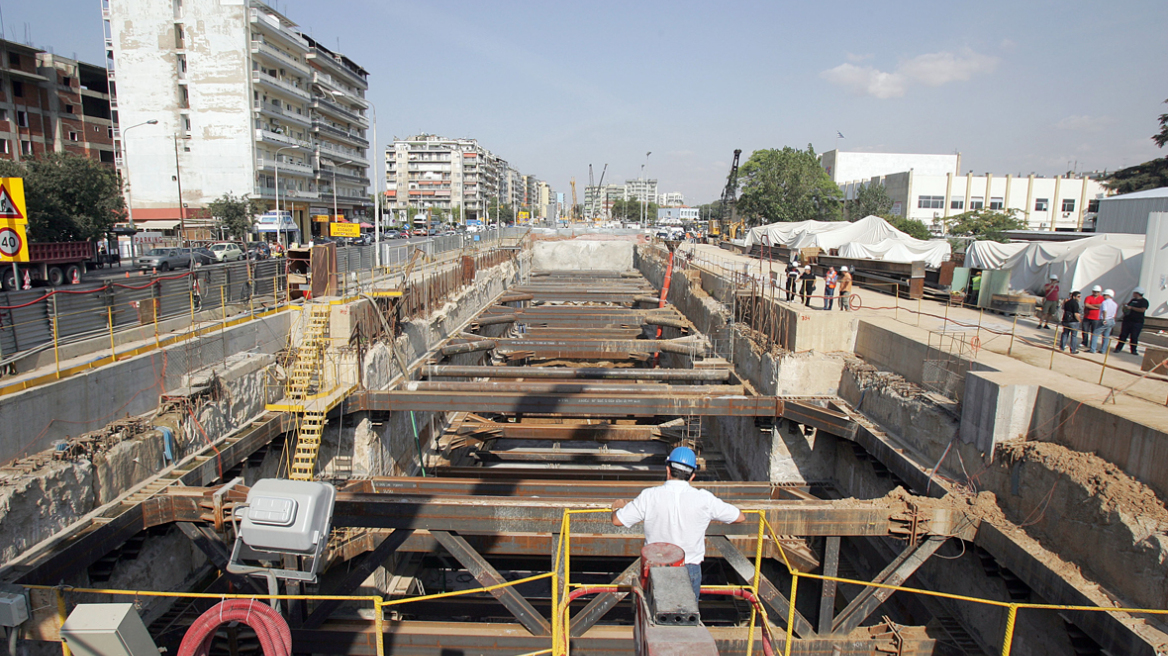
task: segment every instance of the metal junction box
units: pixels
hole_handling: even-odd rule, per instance
[[[74,655],[81,656],[161,656],[159,651],[131,603],[112,603],[108,604],[79,604],[70,614],[60,630],[60,634]]]
[[[328,537],[336,492],[334,487],[326,483],[273,479],[259,480],[250,490],[247,499],[248,507],[239,510],[241,539],[248,547],[257,551],[315,556]]]

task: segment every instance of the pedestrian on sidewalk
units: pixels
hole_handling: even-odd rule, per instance
[[[1109,346],[1110,336],[1113,329],[1118,311],[1118,305],[1114,300],[1114,291],[1106,288],[1103,292],[1104,301],[1100,304],[1100,313],[1099,320],[1095,325],[1092,334],[1091,353],[1104,353]]]
[[[798,277],[802,284],[801,291],[801,295],[803,303],[806,307],[810,307],[811,297],[814,295],[816,283],[816,277],[810,265],[805,265],[802,274]]]
[[[838,274],[833,266],[830,266],[825,274],[825,284],[824,309],[829,311],[833,309],[835,291],[837,286]]]
[[[853,280],[852,275],[846,265],[841,267],[839,281],[840,308],[843,312],[849,310],[849,303]]]
[[[792,257],[787,266],[785,272],[785,279],[786,301],[789,302],[793,301],[796,295],[796,290],[797,280],[800,274],[800,270],[796,259]]]
[[[1082,311],[1079,291],[1072,291],[1069,298],[1062,305],[1063,314],[1061,322],[1063,329],[1059,337],[1058,347],[1060,351],[1066,350],[1069,341],[1070,354],[1078,355],[1079,335],[1081,329]]]
[[[1100,322],[1100,307],[1104,299],[1102,295],[1102,289],[1098,284],[1092,287],[1092,293],[1084,299],[1084,307],[1083,318],[1081,323],[1082,333],[1082,343],[1089,351],[1091,348],[1091,335],[1093,334],[1096,324]]]
[[[1144,298],[1144,288],[1137,286],[1133,291],[1131,298],[1124,307],[1124,314],[1121,325],[1121,332],[1114,352],[1120,352],[1130,336],[1130,350],[1133,355],[1137,354],[1138,339],[1143,327],[1145,314],[1149,306],[1148,300]]]
[[[1043,300],[1042,308],[1038,316],[1038,329],[1049,329],[1050,323],[1059,321],[1057,315],[1059,304],[1059,278],[1057,274],[1052,274],[1049,281],[1044,286],[1042,290]]]

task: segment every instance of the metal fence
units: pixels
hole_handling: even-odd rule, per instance
[[[81,340],[113,333],[122,328],[220,309],[231,304],[245,303],[254,308],[270,308],[284,301],[287,281],[284,258],[256,262],[242,261],[195,268],[189,271],[109,279],[103,287],[80,289],[67,286],[0,293],[0,367],[38,350]],[[420,249],[430,257],[470,247],[496,245],[503,237],[503,231],[495,229],[478,233],[442,236],[414,242],[383,242],[379,244],[338,248],[337,274],[369,272],[375,268],[376,248],[381,248],[381,265],[388,269],[402,267],[415,249]]]

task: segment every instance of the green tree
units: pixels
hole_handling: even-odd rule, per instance
[[[1168,142],[1168,113],[1160,115],[1159,119],[1160,129],[1157,134],[1153,135],[1152,139],[1159,147],[1163,148]],[[1168,104],[1168,100],[1166,100],[1164,104]]]
[[[935,238],[926,224],[920,220],[885,215],[884,217],[892,226],[914,238],[924,240]]]
[[[253,200],[246,197],[237,197],[230,193],[226,193],[222,196],[206,205],[206,210],[216,222],[216,227],[221,233],[238,240],[244,240],[254,227],[255,221],[255,216],[258,212],[258,204]]]
[[[831,221],[840,220],[842,193],[819,163],[813,148],[809,143],[806,151],[788,147],[755,151],[738,171],[742,192],[737,204],[738,213],[752,225],[763,223],[810,220]]]
[[[30,240],[45,242],[84,241],[101,239],[119,221],[124,219],[125,207],[116,172],[92,159],[65,152],[55,152],[40,158],[18,163],[0,159],[0,177],[23,177],[29,224],[28,231]]]
[[[1003,232],[1013,230],[1023,230],[1027,228],[1026,222],[1016,216],[1020,211],[1015,209],[996,210],[980,209],[965,212],[945,219],[949,235],[969,237],[976,240],[983,240],[996,241],[1004,243],[1010,241]]]
[[[883,184],[869,184],[860,188],[853,200],[847,202],[848,220],[855,221],[873,215],[885,217],[891,213],[893,202]]]
[[[500,222],[504,224],[514,224],[514,213],[512,208],[508,205],[501,203],[498,197],[490,199],[489,208],[492,222]]]

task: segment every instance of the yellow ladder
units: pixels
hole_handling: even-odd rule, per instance
[[[313,304],[306,307],[307,320],[295,362],[288,378],[287,397],[292,400],[306,401],[324,384],[324,355],[327,347],[330,322],[330,306],[326,304]],[[306,402],[299,413],[297,441],[289,468],[289,477],[294,480],[313,480],[316,461],[318,457],[327,411],[311,410]]]

